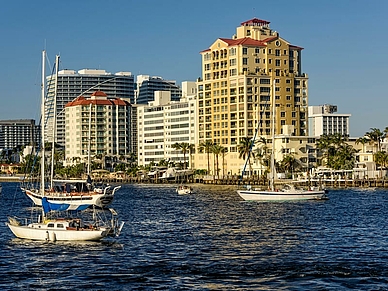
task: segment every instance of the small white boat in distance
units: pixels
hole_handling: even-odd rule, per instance
[[[297,189],[292,185],[285,184],[282,189],[274,190],[265,190],[253,189],[249,187],[244,190],[237,190],[238,194],[245,200],[254,201],[284,201],[307,200],[322,200],[326,199],[325,190],[318,189],[314,188],[310,188],[309,190]]]
[[[186,185],[180,185],[176,188],[176,192],[181,195],[188,194],[192,194],[192,188]]]

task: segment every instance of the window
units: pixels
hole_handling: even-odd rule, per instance
[[[278,59],[275,60],[275,65],[278,66],[280,66],[280,60]]]
[[[243,55],[247,55],[248,53],[248,49],[247,48],[243,48],[242,53]]]
[[[270,79],[260,79],[260,84],[270,84]]]
[[[248,58],[243,58],[243,65],[247,65],[248,63]]]
[[[280,49],[276,49],[275,51],[275,55],[278,56],[280,56]]]
[[[235,66],[236,64],[236,59],[234,58],[235,59],[231,59],[230,62],[230,66]]]

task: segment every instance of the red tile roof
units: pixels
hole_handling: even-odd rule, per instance
[[[126,106],[130,104],[126,101],[118,98],[107,98],[107,96],[104,92],[100,91],[97,91],[93,93],[92,92],[91,96],[98,97],[106,97],[106,99],[94,99],[90,98],[86,99],[83,95],[78,97],[74,100],[66,104],[65,107],[69,107],[83,105],[88,105],[92,104],[97,105],[113,105]]]
[[[256,18],[252,18],[254,19],[251,19],[247,21],[241,23],[242,26],[249,25],[259,24],[266,25],[271,23],[265,20],[263,20]]]
[[[305,48],[297,46],[293,45],[289,45],[289,47],[297,50],[302,50]]]
[[[228,46],[242,45],[251,46],[266,46],[266,43],[262,41],[251,39],[253,38],[249,38],[245,37],[246,38],[234,39],[220,38],[220,39],[228,44]]]

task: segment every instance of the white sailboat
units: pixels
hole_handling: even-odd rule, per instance
[[[43,144],[44,142],[44,125],[42,121],[41,129],[42,131],[42,153],[40,189],[33,190],[31,189],[25,189],[25,193],[34,193],[42,197],[37,200],[37,204],[40,202],[42,206],[42,214],[37,216],[35,220],[28,218],[21,220],[15,217],[10,217],[6,224],[16,237],[24,239],[39,240],[62,241],[98,241],[108,236],[112,236],[119,235],[123,226],[123,222],[119,227],[116,217],[111,219],[109,224],[100,219],[96,220],[95,208],[92,219],[87,222],[81,218],[72,216],[68,217],[61,217],[57,214],[70,210],[84,210],[92,205],[93,199],[85,200],[81,204],[79,201],[73,204],[63,198],[61,203],[58,201],[50,202],[51,197],[47,198],[49,192],[45,188],[45,165],[44,161],[45,153]],[[41,105],[42,119],[44,121],[45,110],[44,106],[45,100],[44,88],[45,80],[45,51],[43,51],[42,88],[42,103]],[[116,212],[112,209],[110,209],[111,216],[117,216]]]
[[[249,186],[245,189],[237,191],[241,198],[245,200],[268,201],[281,201],[304,200],[318,200],[326,198],[325,191],[319,187],[317,188],[310,188],[310,185],[308,190],[302,189],[297,189],[292,185],[287,184],[283,185],[280,189],[275,188],[275,163],[274,159],[275,147],[275,139],[274,141],[275,133],[275,82],[273,82],[272,95],[272,147],[271,158],[270,181],[270,187],[266,190],[256,189]],[[243,169],[245,170],[246,163]]]
[[[60,217],[56,214],[60,211],[66,210],[66,206],[63,209],[62,205],[56,204],[51,204],[43,197],[43,214],[37,216],[35,222],[31,218],[20,220],[14,217],[9,217],[6,224],[17,238],[46,241],[98,241],[110,236],[118,236],[120,233],[124,224],[123,222],[119,225],[116,216],[116,212],[112,209],[109,210],[113,218],[108,222],[96,218],[95,214],[93,212],[93,219],[89,220],[85,220],[76,216],[64,217]],[[54,212],[50,218],[50,212]],[[85,205],[86,209],[89,205]],[[52,206],[54,210],[51,209]]]
[[[113,187],[109,185],[103,185],[98,187],[91,182],[89,173],[90,167],[90,157],[88,160],[88,180],[53,180],[54,168],[54,155],[52,152],[51,165],[50,187],[46,188],[41,186],[46,184],[41,182],[40,188],[45,188],[43,191],[31,183],[28,185],[22,185],[21,189],[25,193],[27,197],[31,199],[35,205],[42,206],[42,198],[46,197],[50,203],[66,203],[70,205],[74,208],[87,204],[103,208],[107,208],[113,201],[115,192],[122,187],[120,186]],[[42,105],[41,110],[43,115],[45,111],[45,60],[43,60],[42,73]],[[56,112],[55,108],[56,96],[54,98],[54,110],[53,133],[53,141],[52,150],[54,151]],[[44,120],[45,120],[42,116],[42,163],[44,163]],[[57,55],[56,60],[55,96],[56,95],[58,75],[59,57]],[[45,176],[44,168],[44,164],[40,175]],[[90,155],[90,145],[89,147],[89,157]],[[89,143],[90,141],[90,132],[89,134]]]

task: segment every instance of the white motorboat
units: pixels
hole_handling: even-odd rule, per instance
[[[192,194],[192,188],[190,186],[184,185],[180,185],[176,188],[176,192],[181,195],[188,194]]]

